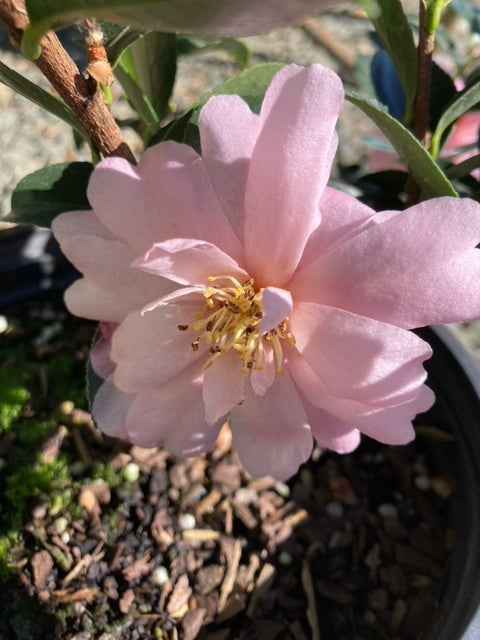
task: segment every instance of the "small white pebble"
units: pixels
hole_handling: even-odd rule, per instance
[[[329,516],[337,518],[342,517],[344,513],[344,508],[343,506],[340,502],[334,501],[328,503],[325,507],[325,511]]]
[[[279,564],[283,566],[288,566],[292,564],[293,560],[292,556],[287,552],[283,551],[279,554],[278,558]]]
[[[178,521],[179,523],[179,527],[183,530],[191,530],[195,528],[196,526],[196,520],[194,515],[189,513],[184,513],[186,514],[181,514]]]
[[[154,569],[151,575],[151,580],[155,585],[159,586],[163,586],[168,582],[169,578],[169,573],[165,566],[159,566]]]
[[[126,481],[132,483],[136,482],[139,478],[140,474],[140,470],[138,465],[133,462],[129,462],[123,470],[123,475]]]
[[[398,518],[398,510],[395,505],[388,503],[384,503],[379,506],[377,511],[379,515],[385,518]]]
[[[66,531],[68,526],[68,521],[66,517],[60,516],[55,520],[54,525],[55,530],[57,534],[61,535],[62,534]]]
[[[416,488],[422,491],[426,491],[430,488],[431,482],[429,477],[425,475],[419,475],[415,477],[414,482]]]
[[[64,531],[66,532],[63,532],[61,536],[60,536],[63,543],[68,544],[69,544],[70,540],[71,540],[70,535],[68,531]]]
[[[8,327],[8,322],[6,317],[2,315],[0,315],[0,333],[4,333],[7,329]]]
[[[290,495],[290,489],[289,487],[286,483],[278,481],[274,486],[275,491],[282,497],[287,499]]]

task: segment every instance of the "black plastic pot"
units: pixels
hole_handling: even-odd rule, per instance
[[[50,295],[61,294],[69,284],[79,277],[79,274],[63,255],[50,230],[32,227],[14,227],[0,231],[0,311],[7,306],[28,300]]]
[[[429,375],[428,383],[436,393],[436,403],[428,415],[437,426],[452,433],[454,438],[450,446],[442,449],[442,466],[454,479],[455,489],[452,499],[452,520],[456,533],[450,572],[437,619],[432,630],[428,635],[428,640],[479,640],[480,636],[480,369],[462,346],[444,326],[419,331],[420,336],[431,344],[434,354],[426,365]]]

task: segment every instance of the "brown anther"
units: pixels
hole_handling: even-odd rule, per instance
[[[178,330],[183,331],[184,331],[188,330],[189,326],[188,324],[181,324],[177,325]]]

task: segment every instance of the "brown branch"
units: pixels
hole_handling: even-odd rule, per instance
[[[136,163],[133,153],[123,139],[120,130],[113,117],[97,82],[92,78],[85,78],[53,32],[49,32],[42,39],[40,43],[42,50],[40,57],[34,62],[72,111],[87,131],[94,145],[102,156],[119,156]],[[19,49],[23,33],[28,23],[24,0],[0,0],[0,21],[6,25],[12,43]]]
[[[424,147],[428,146],[430,133],[429,128],[429,119],[432,67],[432,58],[435,40],[435,33],[429,33],[425,27],[425,8],[423,0],[420,0],[420,11],[419,40],[417,52],[417,86],[414,104],[414,113],[411,128],[414,134]]]

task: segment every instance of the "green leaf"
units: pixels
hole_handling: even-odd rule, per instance
[[[117,71],[118,77],[123,86],[132,105],[147,125],[155,131],[159,123],[168,112],[169,101],[172,93],[176,75],[176,59],[177,51],[175,35],[155,32],[151,32],[133,43],[121,56]],[[125,78],[125,74],[129,75],[129,79]]]
[[[451,179],[458,179],[468,175],[476,169],[480,167],[480,154],[471,157],[459,163],[450,165],[445,171],[445,174]]]
[[[225,51],[239,66],[246,67],[250,59],[250,52],[247,46],[239,40],[234,38],[204,38],[181,36],[177,36],[177,52],[179,57],[183,57],[200,51],[204,52],[208,51],[221,50]]]
[[[32,224],[45,227],[49,227],[54,217],[63,212],[75,210],[91,210],[86,193],[88,183],[93,167],[92,163],[84,162],[72,162],[52,165],[41,169],[25,177],[19,182],[12,195],[12,212],[6,217],[10,220],[22,224]]]
[[[122,53],[135,42],[144,36],[149,32],[143,29],[138,29],[128,26],[122,26],[115,24],[100,21],[99,24],[104,35],[104,44],[108,59],[113,69],[116,66]]]
[[[444,9],[452,0],[423,0],[425,5],[426,12],[425,13],[425,28],[429,34],[433,34],[436,30],[440,24],[441,14]]]
[[[62,120],[74,129],[89,145],[93,151],[92,143],[86,131],[75,115],[63,101],[52,95],[40,87],[0,62],[0,81],[16,92]]]
[[[214,95],[239,95],[249,106],[251,110],[258,113],[260,109],[265,93],[271,82],[274,75],[283,68],[284,63],[268,63],[245,70],[230,78],[210,91],[193,105],[191,109],[180,118],[162,129],[151,143],[169,139],[179,141],[185,141],[185,133],[189,124],[197,125],[195,115],[204,104]]]
[[[410,120],[416,92],[417,76],[417,53],[411,29],[404,12],[401,0],[376,0],[376,7],[370,2],[367,6],[368,13],[385,50],[389,55],[397,72],[404,92],[406,104],[405,122]]]
[[[384,106],[376,102],[348,92],[346,95],[346,99],[360,108],[365,114],[371,118],[391,143],[426,198],[441,196],[458,196],[452,185],[430,155],[413,135],[398,121],[390,116]]]
[[[469,87],[456,97],[444,111],[439,120],[436,128],[432,136],[430,149],[431,153],[434,158],[438,157],[442,139],[444,134],[448,127],[454,123],[458,118],[480,102],[480,81]]]
[[[229,36],[250,35],[263,33],[279,27],[293,24],[307,15],[317,11],[324,5],[333,5],[335,0],[297,0],[293,2],[278,1],[262,3],[256,0],[49,0],[26,0],[26,6],[30,21],[22,42],[23,53],[30,58],[39,56],[38,44],[43,34],[53,27],[73,23],[88,16],[109,22],[132,25],[132,26],[164,32],[173,32]]]

